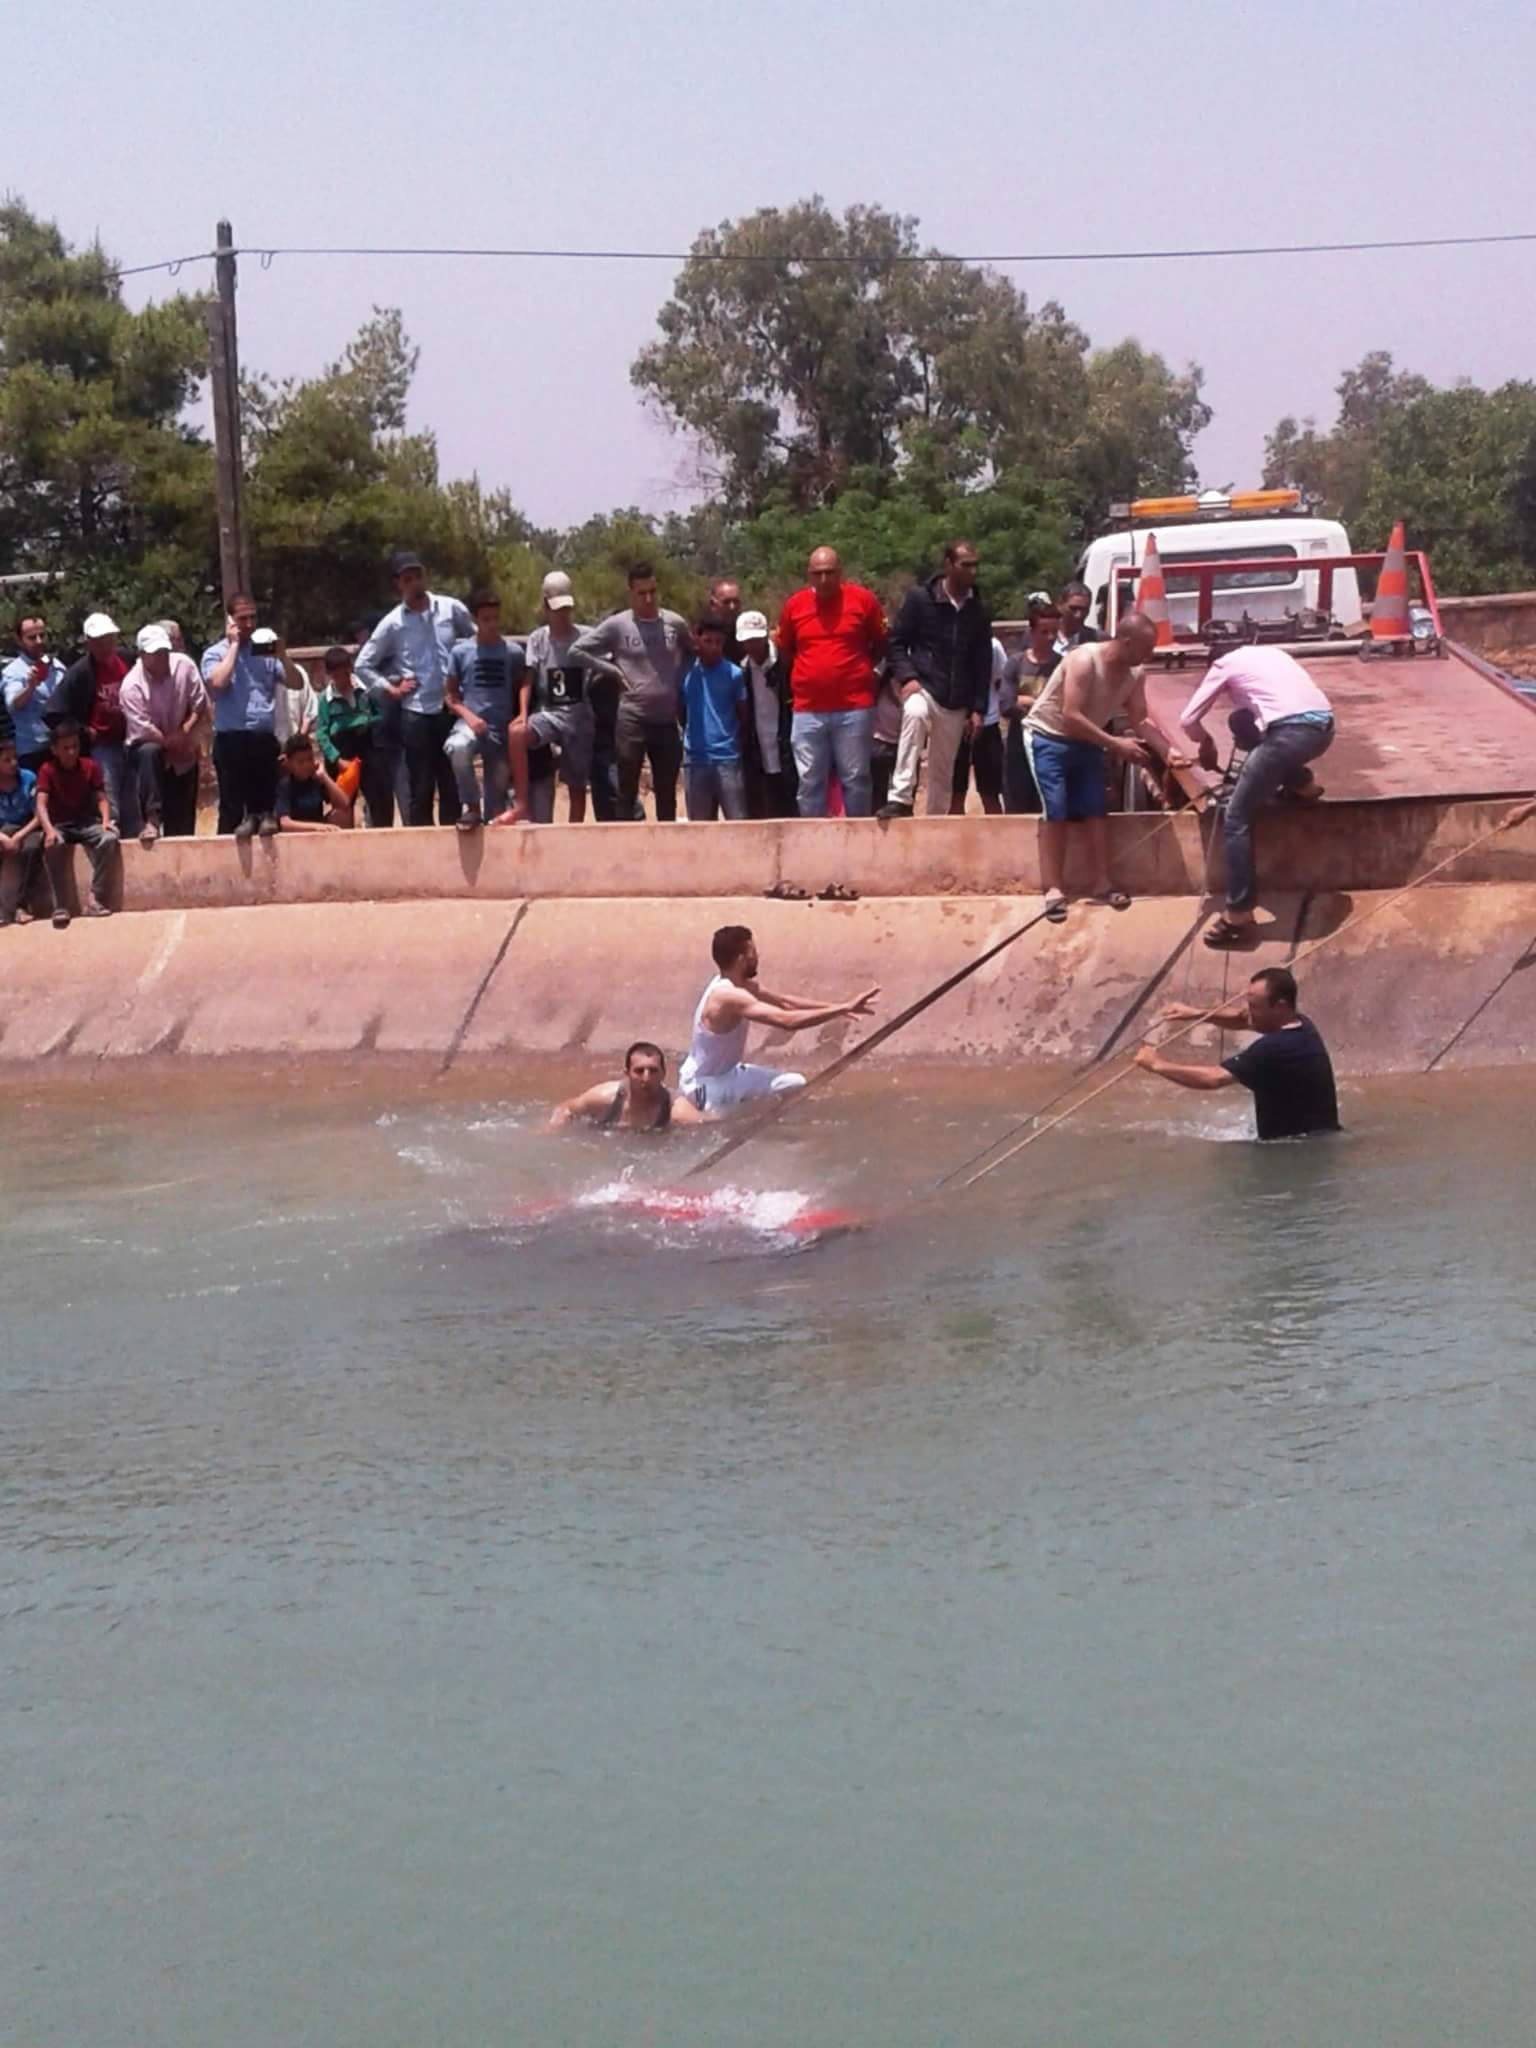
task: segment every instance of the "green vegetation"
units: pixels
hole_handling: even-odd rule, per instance
[[[416,354],[396,311],[377,308],[336,362],[310,380],[249,379],[245,393],[247,510],[256,593],[296,643],[355,633],[385,602],[384,558],[403,539],[419,547],[444,588],[493,581],[516,625],[532,622],[542,573],[556,563],[570,571],[587,617],[623,603],[626,564],[641,553],[656,561],[665,601],[689,610],[726,568],[770,609],[801,581],[807,552],[824,541],[889,601],[961,531],[983,548],[993,606],[1017,614],[1032,587],[1059,582],[1114,498],[1193,487],[1192,439],[1210,419],[1197,366],[1178,372],[1132,339],[1096,350],[1056,303],[1034,306],[1005,278],[925,251],[914,221],[865,206],[837,216],[816,198],[702,232],[631,371],[636,390],[697,449],[701,504],[663,519],[621,508],[562,533],[535,529],[504,493],[441,477],[434,435],[405,429]],[[207,380],[202,300],[181,294],[134,313],[103,250],[75,249],[15,200],[0,207],[0,572],[47,575],[47,605],[63,625],[104,604],[128,621],[174,613],[194,641],[220,622],[211,448],[189,415]],[[1293,482],[1344,518],[1361,547],[1381,546],[1395,516],[1432,555],[1443,590],[1514,588],[1536,575],[1536,384],[1437,390],[1378,353],[1344,375],[1333,429],[1284,418],[1269,438],[1265,482]]]
[[[1319,434],[1314,422],[1283,418],[1267,440],[1264,482],[1294,485],[1345,520],[1355,546],[1368,551],[1384,547],[1395,519],[1405,520],[1409,545],[1428,551],[1439,590],[1467,595],[1527,588],[1536,572],[1536,382],[1511,381],[1489,392],[1465,382],[1438,389],[1421,377],[1397,372],[1388,353],[1369,354],[1339,381],[1339,416],[1331,432]]]

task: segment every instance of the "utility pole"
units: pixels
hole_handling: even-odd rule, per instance
[[[249,553],[243,511],[242,446],[236,306],[236,260],[231,223],[220,220],[216,230],[216,292],[207,304],[211,388],[213,408],[217,498],[222,592],[226,608],[233,596],[250,588]]]

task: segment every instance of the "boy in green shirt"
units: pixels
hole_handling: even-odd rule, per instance
[[[381,715],[380,707],[367,692],[357,687],[348,650],[339,644],[328,649],[323,659],[328,684],[319,705],[315,736],[325,768],[354,811],[360,789],[367,805],[369,826],[393,823],[393,792],[390,765],[384,752],[375,742]]]

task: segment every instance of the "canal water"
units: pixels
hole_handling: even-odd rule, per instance
[[[1048,1091],[1050,1076],[859,1076],[720,1170],[731,1191],[700,1215],[650,1215],[632,1191],[677,1182],[701,1142],[544,1136],[537,1106],[574,1073],[197,1076],[149,1067],[102,1081],[8,1081],[0,1428],[0,1773],[5,1809],[0,2038],[18,2043],[479,2048],[479,2044],[1068,2044],[1529,2043],[1536,2009],[1533,1871],[1536,1507],[1529,1078],[1446,1076],[1345,1090],[1346,1137],[1263,1149],[1247,1140],[1247,1104],[1131,1081],[965,1197],[908,1201]],[[801,1206],[851,1208],[862,1227],[817,1239],[789,1228]]]

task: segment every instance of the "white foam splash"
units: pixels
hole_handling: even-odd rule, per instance
[[[400,1147],[397,1154],[401,1161],[414,1166],[433,1177],[444,1177],[457,1171],[456,1164],[430,1145],[420,1144]]]
[[[575,1197],[576,1208],[625,1212],[662,1224],[744,1230],[771,1236],[789,1232],[812,1205],[806,1192],[794,1189],[759,1190],[727,1185],[697,1193],[638,1186],[626,1180],[609,1182]]]

